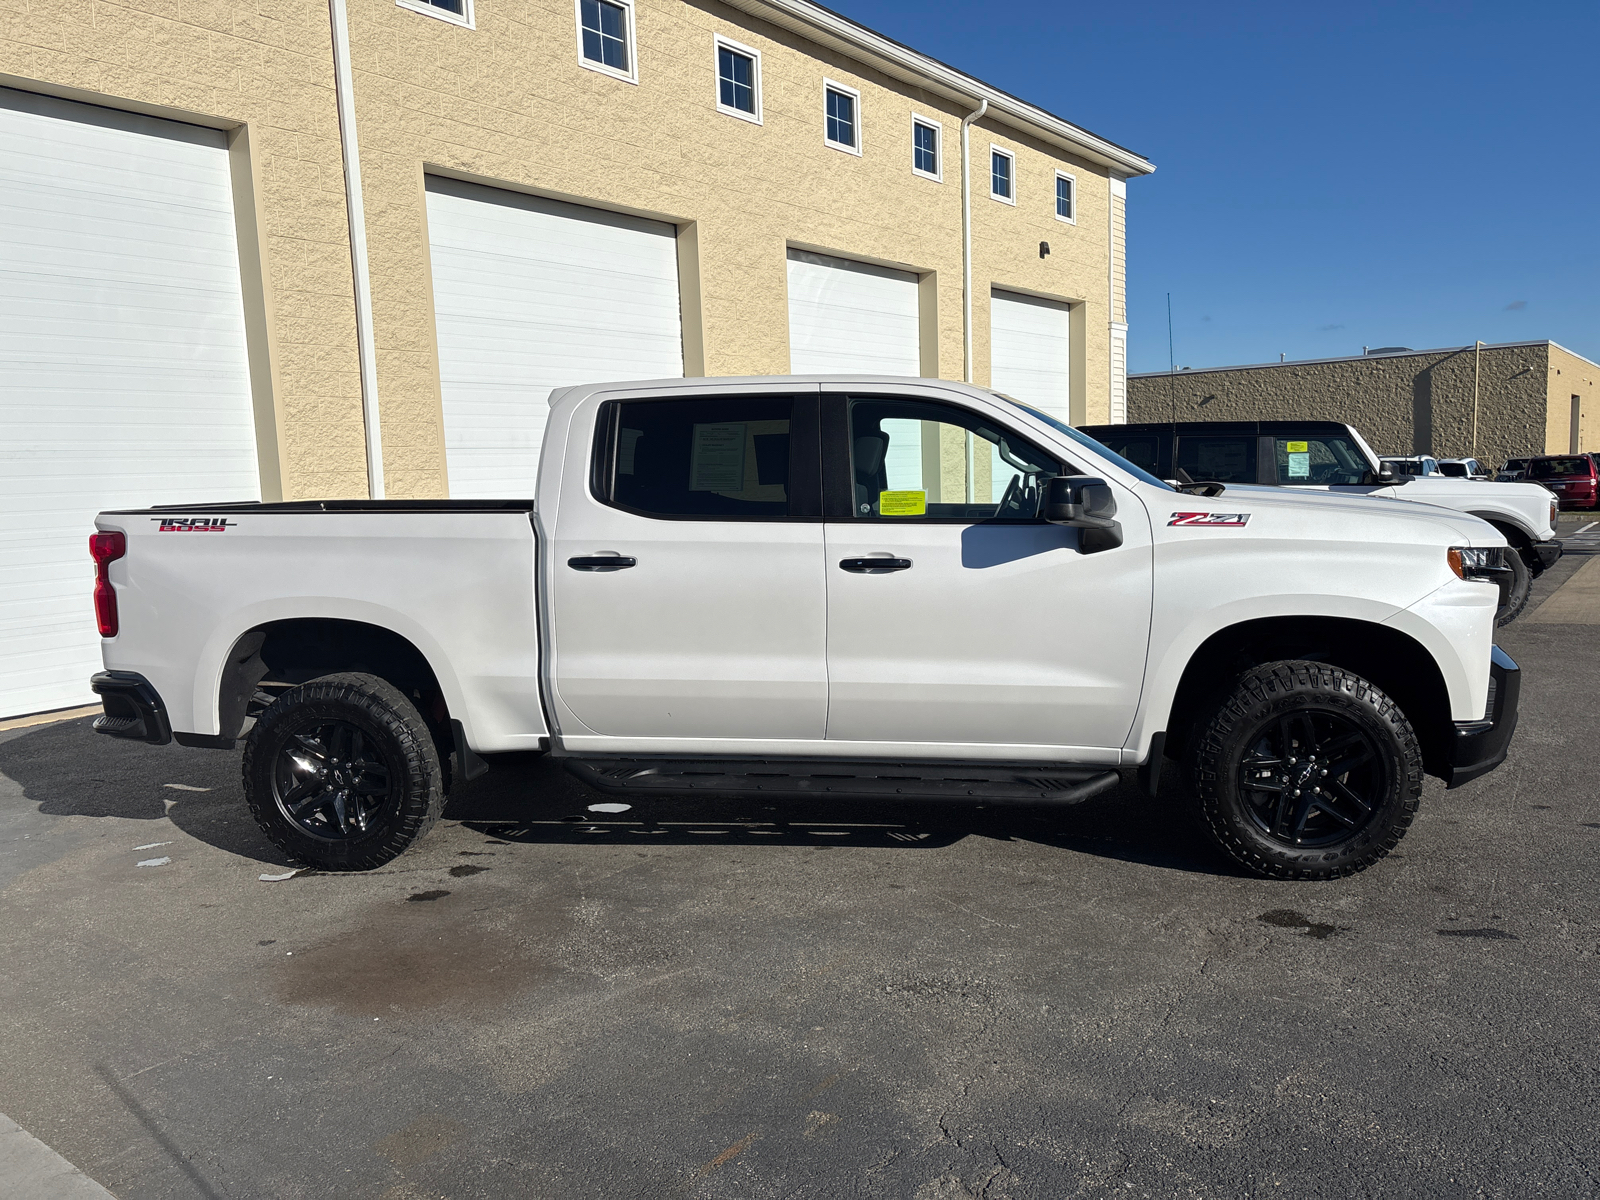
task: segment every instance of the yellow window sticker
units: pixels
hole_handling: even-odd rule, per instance
[[[1307,453],[1310,449],[1307,441],[1289,441],[1286,445],[1286,451],[1291,454],[1300,453]]]
[[[880,491],[879,504],[879,515],[884,516],[913,516],[926,514],[926,491]]]

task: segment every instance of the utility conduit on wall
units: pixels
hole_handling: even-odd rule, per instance
[[[334,53],[334,75],[346,192],[357,326],[358,354],[370,499],[382,499],[385,495],[369,273],[350,57],[346,0],[329,0]]]

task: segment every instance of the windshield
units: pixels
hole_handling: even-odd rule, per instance
[[[1106,447],[1101,443],[1042,411],[998,392],[992,394],[1037,418],[1079,445],[1108,460],[1140,481],[1168,491],[1175,490],[1169,484]]]
[[[1528,472],[1531,477],[1537,479],[1582,476],[1587,477],[1590,473],[1590,459],[1581,456],[1534,460]]]

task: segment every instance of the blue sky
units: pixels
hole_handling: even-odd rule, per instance
[[[875,0],[830,0],[844,14],[1147,156],[1159,170],[1129,183],[1130,369],[1167,370],[1166,293],[1171,292],[1176,363],[1196,367],[1361,353],[1363,345],[1427,347],[1549,338],[1600,361],[1600,75],[1595,69],[1600,3],[1218,4],[1128,3],[1072,5],[1026,0],[999,7]]]

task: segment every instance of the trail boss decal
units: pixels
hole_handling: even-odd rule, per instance
[[[1214,526],[1241,527],[1246,525],[1250,517],[1249,513],[1176,512],[1170,515],[1168,526]]]
[[[225,532],[227,528],[236,527],[238,524],[219,517],[163,517],[150,519],[159,522],[158,532]]]

